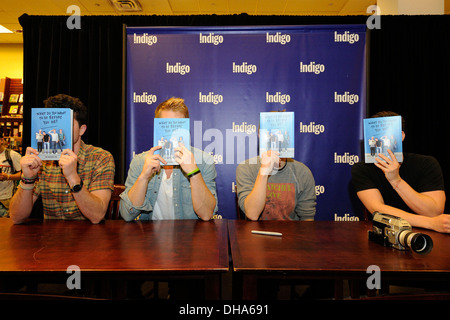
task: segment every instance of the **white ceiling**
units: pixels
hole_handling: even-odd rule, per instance
[[[377,0],[138,0],[143,11],[136,13],[123,13],[117,12],[108,0],[0,0],[0,24],[13,31],[22,29],[17,19],[24,13],[31,15],[68,15],[67,8],[72,5],[77,5],[81,11],[81,15],[117,15],[122,14],[155,15],[188,15],[215,14],[222,15],[246,13],[250,15],[367,15],[366,11],[369,6],[377,3]],[[19,32],[15,34],[0,34],[0,43],[22,43],[22,36]]]

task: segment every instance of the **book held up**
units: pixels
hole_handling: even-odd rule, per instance
[[[31,147],[39,152],[39,157],[43,160],[59,160],[61,154],[64,149],[69,149],[73,150],[73,111],[69,108],[32,108],[31,113]]]
[[[175,159],[175,149],[182,144],[189,149],[190,147],[190,118],[154,118],[154,146],[161,146],[161,149],[157,150],[154,154],[160,154],[163,159],[167,161],[167,165],[178,165]]]
[[[261,154],[269,150],[274,150],[279,152],[279,158],[294,158],[295,153],[294,140],[295,135],[294,128],[294,112],[261,112],[260,115],[259,149]]]
[[[379,154],[383,154],[389,158],[391,158],[387,150],[391,150],[399,163],[403,161],[402,134],[402,125],[401,116],[390,116],[388,117],[381,117],[364,119],[364,155],[366,163],[375,163],[377,157],[379,159]]]

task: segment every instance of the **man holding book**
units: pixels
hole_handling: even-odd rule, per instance
[[[246,160],[237,166],[236,173],[236,179],[238,200],[240,209],[244,212],[247,218],[251,220],[313,220],[316,212],[316,205],[315,182],[311,171],[306,165],[293,159],[287,158],[280,158],[278,151],[272,150],[263,152],[260,156]]]
[[[378,212],[395,215],[408,221],[412,226],[430,229],[440,232],[450,232],[450,215],[444,214],[445,202],[444,179],[439,163],[434,157],[410,153],[404,153],[403,160],[400,164],[392,150],[388,150],[389,158],[380,152],[375,163],[357,163],[352,168],[352,182],[358,196],[365,207],[370,213]],[[398,116],[398,114],[388,111],[383,111],[372,117],[385,117]],[[404,128],[404,121],[402,118],[402,141],[405,137]]]
[[[121,194],[120,213],[124,220],[131,221],[135,219],[144,220],[193,219],[210,220],[217,210],[216,177],[216,172],[213,158],[208,154],[198,149],[180,144],[174,151],[174,159],[178,165],[165,165],[168,163],[157,151],[161,149],[160,145],[153,146],[150,150],[137,155],[132,159],[125,184],[126,190]],[[189,118],[189,111],[182,98],[171,98],[159,104],[155,111],[155,117],[172,119],[177,118]]]
[[[294,128],[294,112],[281,112],[260,112],[260,155],[244,161],[236,168],[236,180],[238,200],[240,208],[249,220],[313,220],[316,212],[316,204],[315,181],[312,173],[306,165],[293,159],[294,151],[289,145],[285,145],[286,150],[282,151],[283,143],[277,149],[265,150],[266,142],[261,137],[265,137],[265,132],[273,131],[283,136],[280,128],[285,128],[285,136],[289,136],[288,131],[293,132]],[[294,142],[293,138],[288,143]]]
[[[73,150],[69,148],[64,149],[58,161],[44,161],[39,157],[39,153],[34,148],[28,147],[25,155],[21,160],[22,176],[19,187],[10,203],[10,216],[15,223],[23,223],[30,215],[34,204],[38,197],[42,198],[44,218],[49,219],[82,220],[87,219],[94,223],[102,221],[107,210],[113,189],[115,169],[114,160],[111,154],[107,151],[95,146],[85,144],[81,139],[87,128],[87,109],[79,99],[63,94],[48,98],[44,103],[46,108],[69,108],[73,110]]]

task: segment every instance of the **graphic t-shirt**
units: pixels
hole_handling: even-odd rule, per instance
[[[265,208],[260,217],[261,220],[283,220],[290,219],[291,213],[295,210],[296,202],[295,185],[292,183],[268,183],[267,187],[266,200]]]
[[[307,220],[314,219],[316,208],[315,182],[311,170],[304,164],[289,158],[286,165],[277,172],[270,175],[267,185],[265,207],[259,218],[262,220]],[[260,157],[249,159],[238,165],[236,172],[236,180],[238,200],[240,209],[245,212],[244,203],[246,198],[251,192],[254,186],[261,165]]]

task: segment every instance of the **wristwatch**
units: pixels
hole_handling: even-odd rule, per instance
[[[80,183],[78,184],[76,184],[70,189],[72,193],[76,193],[80,191],[82,189],[83,185],[83,182],[80,178]]]

